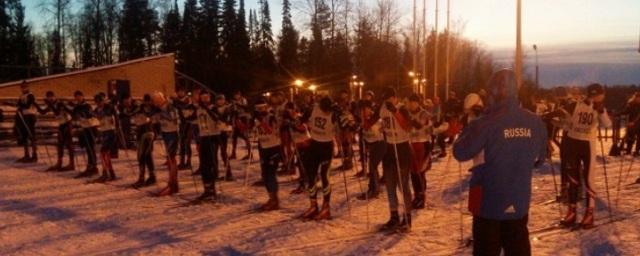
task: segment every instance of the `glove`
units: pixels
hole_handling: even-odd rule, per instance
[[[396,106],[392,103],[387,101],[386,103],[385,101],[385,105],[388,111],[389,110],[391,112],[395,113],[397,110]]]
[[[350,113],[348,112],[344,112],[344,113],[340,115],[339,119],[341,127],[343,127],[343,128],[355,126],[355,120],[354,116]]]

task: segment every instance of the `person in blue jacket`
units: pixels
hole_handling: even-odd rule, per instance
[[[503,249],[505,255],[531,255],[527,224],[531,197],[532,168],[544,161],[547,149],[545,125],[539,117],[521,107],[517,97],[518,91],[513,70],[504,69],[494,73],[487,85],[488,97],[487,109],[480,118],[473,121],[464,129],[453,147],[454,157],[459,161],[467,161],[484,151],[484,163],[479,164],[471,169],[472,175],[470,183],[469,202],[469,209],[473,216],[473,247],[474,255],[499,255]]]

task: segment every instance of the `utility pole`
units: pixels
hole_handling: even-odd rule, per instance
[[[517,14],[516,15],[517,19],[516,24],[516,43],[515,64],[515,68],[516,80],[518,89],[521,88],[522,82],[522,56],[521,33],[521,0],[516,0],[517,2],[516,10]]]
[[[413,20],[412,35],[412,45],[413,57],[412,72],[417,72],[418,54],[418,49],[417,51],[418,46],[417,25],[417,0],[413,0]],[[414,92],[416,92],[415,88],[414,87]]]
[[[434,98],[439,96],[438,95],[438,20],[439,4],[439,0],[435,0],[435,21],[434,42]]]
[[[447,0],[447,17],[446,38],[446,51],[445,78],[445,100],[449,100],[450,82],[450,41],[451,43],[450,36],[450,0]]]
[[[533,48],[535,52],[535,78],[536,88],[539,88],[539,70],[538,53],[538,48],[536,44],[535,45],[534,43]]]
[[[427,84],[426,80],[427,76],[427,53],[426,49],[427,49],[428,36],[427,19],[426,12],[427,0],[423,0],[422,29],[422,33],[423,41],[422,45],[423,51],[423,57],[422,74],[421,89],[420,93],[426,98],[427,94],[427,89],[426,91]]]

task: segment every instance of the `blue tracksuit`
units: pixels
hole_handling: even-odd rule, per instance
[[[472,177],[470,182],[469,209],[473,215],[488,219],[499,220],[510,220],[521,219],[528,214],[531,196],[531,188],[532,170],[537,160],[544,159],[546,154],[547,138],[545,124],[534,114],[518,106],[514,88],[510,88],[511,94],[505,99],[491,106],[482,117],[470,123],[464,130],[454,145],[453,152],[456,159],[460,161],[468,161],[484,150],[484,163],[472,168]]]

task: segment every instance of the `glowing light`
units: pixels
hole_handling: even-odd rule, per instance
[[[409,77],[413,77],[417,74],[415,72],[411,71],[408,73]]]
[[[317,86],[314,84],[312,84],[307,88],[312,91],[316,91],[317,90]]]
[[[300,80],[301,79],[296,79],[293,84],[297,87],[302,87],[304,85],[304,81]]]

